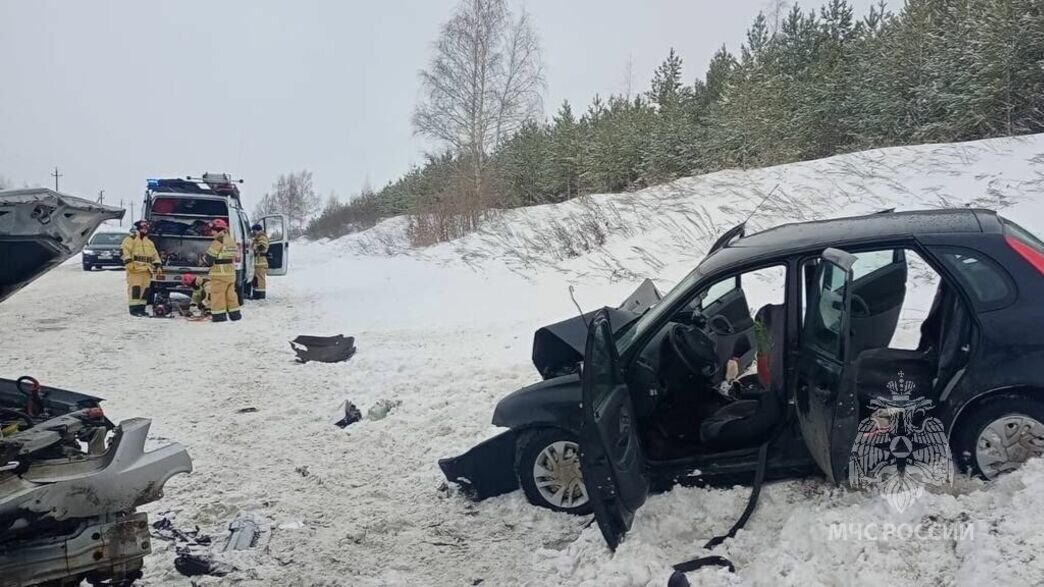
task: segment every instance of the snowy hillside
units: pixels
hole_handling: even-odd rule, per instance
[[[1020,138],[884,149],[747,171],[732,170],[682,179],[634,193],[590,196],[560,204],[505,211],[478,233],[422,251],[418,256],[435,260],[455,259],[472,264],[492,260],[529,275],[536,267],[549,267],[576,277],[601,275],[615,280],[646,276],[663,278],[688,269],[718,235],[748,217],[753,209],[767,197],[749,223],[748,233],[783,223],[867,213],[892,208],[904,210],[972,205],[999,210],[1044,198],[1044,134]],[[404,219],[395,218],[367,231],[335,240],[331,245],[347,253],[394,254],[409,252]],[[599,234],[606,236],[605,246],[596,246]]]
[[[180,441],[195,459],[195,473],[173,479],[149,515],[221,537],[237,511],[256,511],[270,518],[275,528],[268,549],[244,556],[229,577],[184,578],[173,569],[173,547],[157,541],[146,567],[147,585],[345,586],[520,585],[665,586],[671,564],[695,555],[707,539],[728,529],[743,508],[749,489],[679,489],[649,498],[625,543],[613,555],[590,521],[531,507],[520,492],[474,504],[445,483],[436,460],[460,453],[497,431],[489,422],[494,405],[504,395],[539,378],[529,361],[533,329],[575,313],[566,286],[575,284],[580,302],[589,308],[622,300],[640,278],[652,277],[668,288],[699,260],[713,238],[748,215],[760,200],[779,186],[751,221],[754,227],[892,208],[906,209],[970,204],[995,208],[1039,234],[1044,234],[1044,135],[1022,139],[882,150],[760,170],[720,172],[638,192],[506,212],[479,234],[420,251],[406,249],[402,218],[333,242],[293,244],[290,276],[270,280],[268,301],[247,304],[242,323],[218,324],[128,319],[122,272],[84,273],[74,266],[61,267],[0,307],[0,328],[11,344],[0,346],[0,363],[7,378],[29,372],[50,385],[100,394],[110,418],[151,417],[155,442]],[[1037,461],[989,486],[965,478],[947,492],[923,497],[897,520],[882,500],[834,488],[817,479],[771,484],[746,529],[716,551],[737,563],[737,574],[710,568],[689,575],[695,585],[1044,585],[1044,536],[1037,523],[1044,508],[1044,462]],[[939,522],[971,521],[975,540],[835,540],[826,533],[828,524],[923,520],[931,516]],[[287,343],[298,334],[356,335],[359,353],[348,363],[296,365]],[[336,429],[329,416],[347,398],[365,411],[383,399],[403,402],[385,418]]]

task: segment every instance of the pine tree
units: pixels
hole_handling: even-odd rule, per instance
[[[1041,107],[1044,103],[1044,9],[1039,2],[1031,0],[984,0],[977,5],[974,18],[977,25],[974,43],[974,95],[971,100],[973,110],[981,115],[980,133],[991,135],[1009,135],[1042,130]]]
[[[682,61],[672,46],[667,59],[654,71],[649,99],[660,108],[666,107],[677,101],[682,85]]]
[[[550,148],[548,164],[548,176],[550,192],[554,195],[555,202],[579,196],[579,181],[581,165],[581,145],[579,128],[571,107],[568,101],[564,101],[558,112],[553,119],[550,131]]]

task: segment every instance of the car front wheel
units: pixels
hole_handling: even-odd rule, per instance
[[[83,270],[88,272],[92,271],[93,267],[92,265],[88,264],[83,264],[82,266]]]
[[[567,431],[553,428],[543,428],[522,433],[517,444],[516,469],[520,484],[530,503],[544,508],[576,515],[583,515],[591,512],[588,494],[581,475],[579,443],[575,435]]]
[[[954,455],[962,470],[990,479],[1015,469],[1031,458],[1044,456],[1044,402],[1021,395],[1006,394],[985,401],[975,409],[954,433]]]

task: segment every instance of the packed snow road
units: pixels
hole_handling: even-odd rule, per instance
[[[532,329],[573,310],[558,279],[527,281],[503,270],[474,271],[406,258],[328,258],[326,245],[297,246],[293,278],[273,280],[270,300],[247,305],[243,322],[229,325],[127,317],[120,271],[85,274],[71,263],[45,277],[0,308],[0,321],[6,340],[0,360],[8,377],[31,373],[49,384],[100,394],[112,419],[143,415],[153,418],[155,440],[184,442],[195,460],[195,473],[174,479],[149,515],[171,517],[177,525],[221,536],[237,511],[257,511],[273,519],[275,529],[267,551],[246,555],[229,577],[196,579],[198,584],[291,585],[501,585],[530,584],[664,585],[670,564],[689,557],[707,538],[726,529],[742,509],[748,490],[679,489],[653,498],[638,516],[629,540],[612,556],[589,521],[534,508],[519,493],[472,504],[445,486],[435,460],[462,451],[492,432],[488,417],[501,396],[535,378],[529,357]],[[1044,541],[1034,522],[1044,505],[1042,463],[1037,462],[986,491],[967,480],[950,494],[928,496],[907,512],[905,520],[974,521],[974,540],[860,540],[829,535],[830,524],[870,524],[893,515],[883,501],[834,489],[815,479],[768,486],[753,522],[723,549],[740,567],[738,576],[714,569],[698,573],[705,584],[976,584],[988,579],[1022,585],[1044,581],[1044,566],[1037,558]],[[298,334],[356,335],[359,352],[349,363],[295,365],[287,341]],[[346,398],[365,411],[381,398],[403,402],[386,418],[339,429],[330,423],[331,413]],[[172,567],[173,549],[158,542],[145,576],[150,585],[190,585]],[[583,296],[601,300],[621,298],[631,284],[584,287]]]

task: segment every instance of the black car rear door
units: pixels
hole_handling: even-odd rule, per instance
[[[621,369],[608,311],[603,309],[595,314],[590,324],[582,372],[582,382],[581,471],[599,527],[610,548],[616,549],[631,526],[635,512],[645,503],[649,489],[645,455],[640,444],[633,402]]]
[[[802,336],[796,396],[797,414],[803,439],[816,462],[830,480],[836,482],[841,480],[848,463],[858,424],[858,410],[854,389],[844,384],[851,344],[853,276],[852,267],[857,259],[852,255],[836,249],[827,249],[822,255],[811,288]]]

